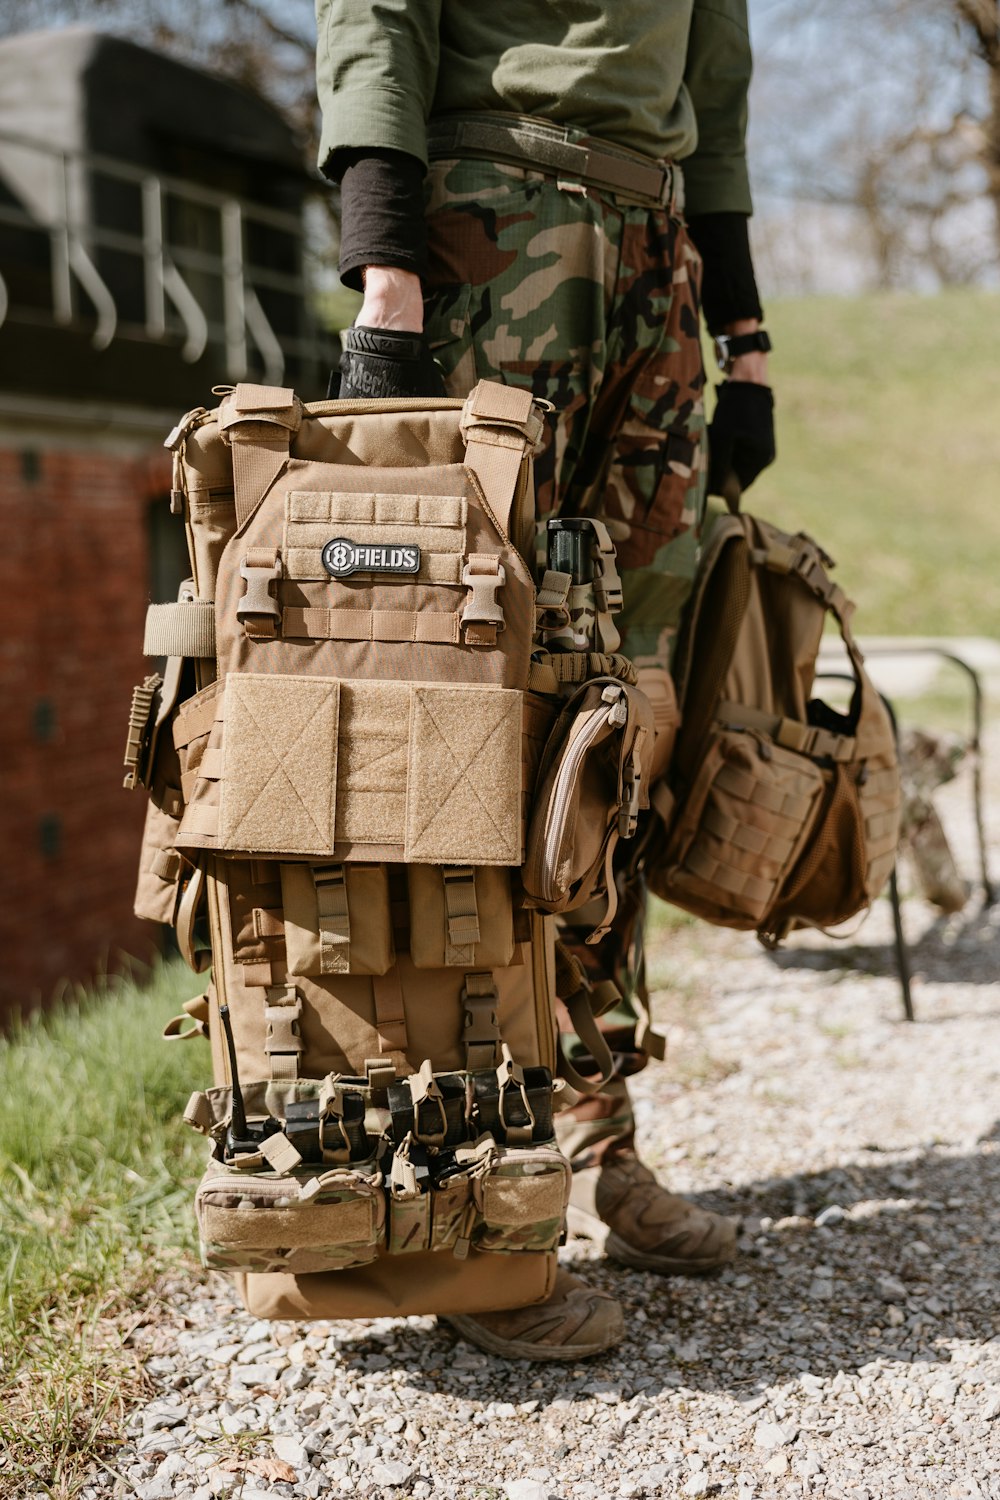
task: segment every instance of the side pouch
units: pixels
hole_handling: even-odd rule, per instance
[[[280,866],[282,900],[288,969],[292,976],[318,977],[334,974],[384,975],[395,961],[387,868],[384,864],[336,863],[325,864],[285,863]]]
[[[181,856],[173,847],[179,820],[151,802],[147,806],[134,904],[135,914],[142,919],[175,925],[184,865]]]
[[[671,830],[662,867],[650,883],[655,894],[714,923],[745,929],[758,928],[769,914],[813,832],[824,800],[825,781],[822,771],[808,757],[780,747],[749,731],[719,730],[711,737],[702,764]]]
[[[523,883],[526,894],[537,905],[552,913],[576,908],[606,889],[611,902],[614,887],[609,879],[611,857],[619,838],[635,834],[639,811],[649,806],[649,777],[654,740],[652,710],[643,692],[608,676],[585,683],[567,702],[548,739],[540,771],[537,799],[529,827]]]
[[[304,1274],[345,1269],[374,1261],[383,1239],[385,1212],[380,1173],[374,1168],[337,1169],[319,1174],[306,1168],[289,1174],[247,1173],[212,1160],[197,1191],[195,1203],[203,1265],[213,1269]]]
[[[562,1233],[572,1174],[568,1161],[554,1146],[532,1148],[498,1148],[495,1161],[490,1171],[474,1183],[474,1197],[481,1220],[475,1231],[475,1245],[478,1250],[507,1253],[519,1251],[547,1251],[555,1249]]]
[[[455,967],[482,969],[509,967],[514,951],[512,896],[509,870],[501,866],[437,866],[413,864],[407,867],[410,920],[410,948],[413,964],[420,969]]]

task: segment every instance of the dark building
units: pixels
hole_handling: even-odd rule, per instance
[[[0,43],[0,513],[5,543],[0,551],[0,788],[0,934],[6,960],[0,969],[0,1013],[48,998],[62,981],[86,978],[124,953],[148,956],[161,934],[130,913],[144,800],[121,789],[121,763],[131,686],[145,672],[140,647],[146,601],[173,597],[186,569],[182,527],[169,514],[170,465],[161,443],[181,412],[211,401],[211,386],[247,379],[295,386],[306,399],[322,395],[332,354],[316,323],[305,270],[308,199],[314,189],[292,131],[268,104],[236,85],[97,31],[71,29],[15,37]]]

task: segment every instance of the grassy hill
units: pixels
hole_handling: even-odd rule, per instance
[[[997,349],[1000,293],[964,289],[933,296],[886,294],[856,299],[818,298],[769,302],[766,316],[776,346],[771,368],[777,403],[779,459],[746,496],[748,507],[785,528],[807,530],[837,559],[837,579],[860,607],[855,623],[860,634],[1000,634],[1000,361]]]

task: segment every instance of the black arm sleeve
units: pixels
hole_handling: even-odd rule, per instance
[[[339,269],[344,284],[356,290],[362,290],[361,270],[368,265],[396,266],[423,276],[426,272],[427,244],[423,193],[424,167],[420,159],[392,149],[360,148],[335,152],[328,161],[327,172],[341,183],[341,243]]]
[[[690,235],[703,260],[702,306],[709,330],[714,334],[738,319],[763,317],[750,250],[747,215],[737,212],[716,212],[691,217],[688,222]]]

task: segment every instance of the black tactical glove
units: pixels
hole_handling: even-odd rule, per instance
[[[770,387],[746,381],[727,380],[718,388],[718,400],[708,434],[709,457],[708,493],[728,497],[734,488],[734,480],[740,491],[747,489],[762,470],[774,461],[776,454],[774,426],[774,398]]]
[[[395,397],[444,396],[445,391],[442,377],[422,334],[365,327],[353,327],[343,331],[341,338],[343,352],[340,363],[339,398],[377,399]]]

